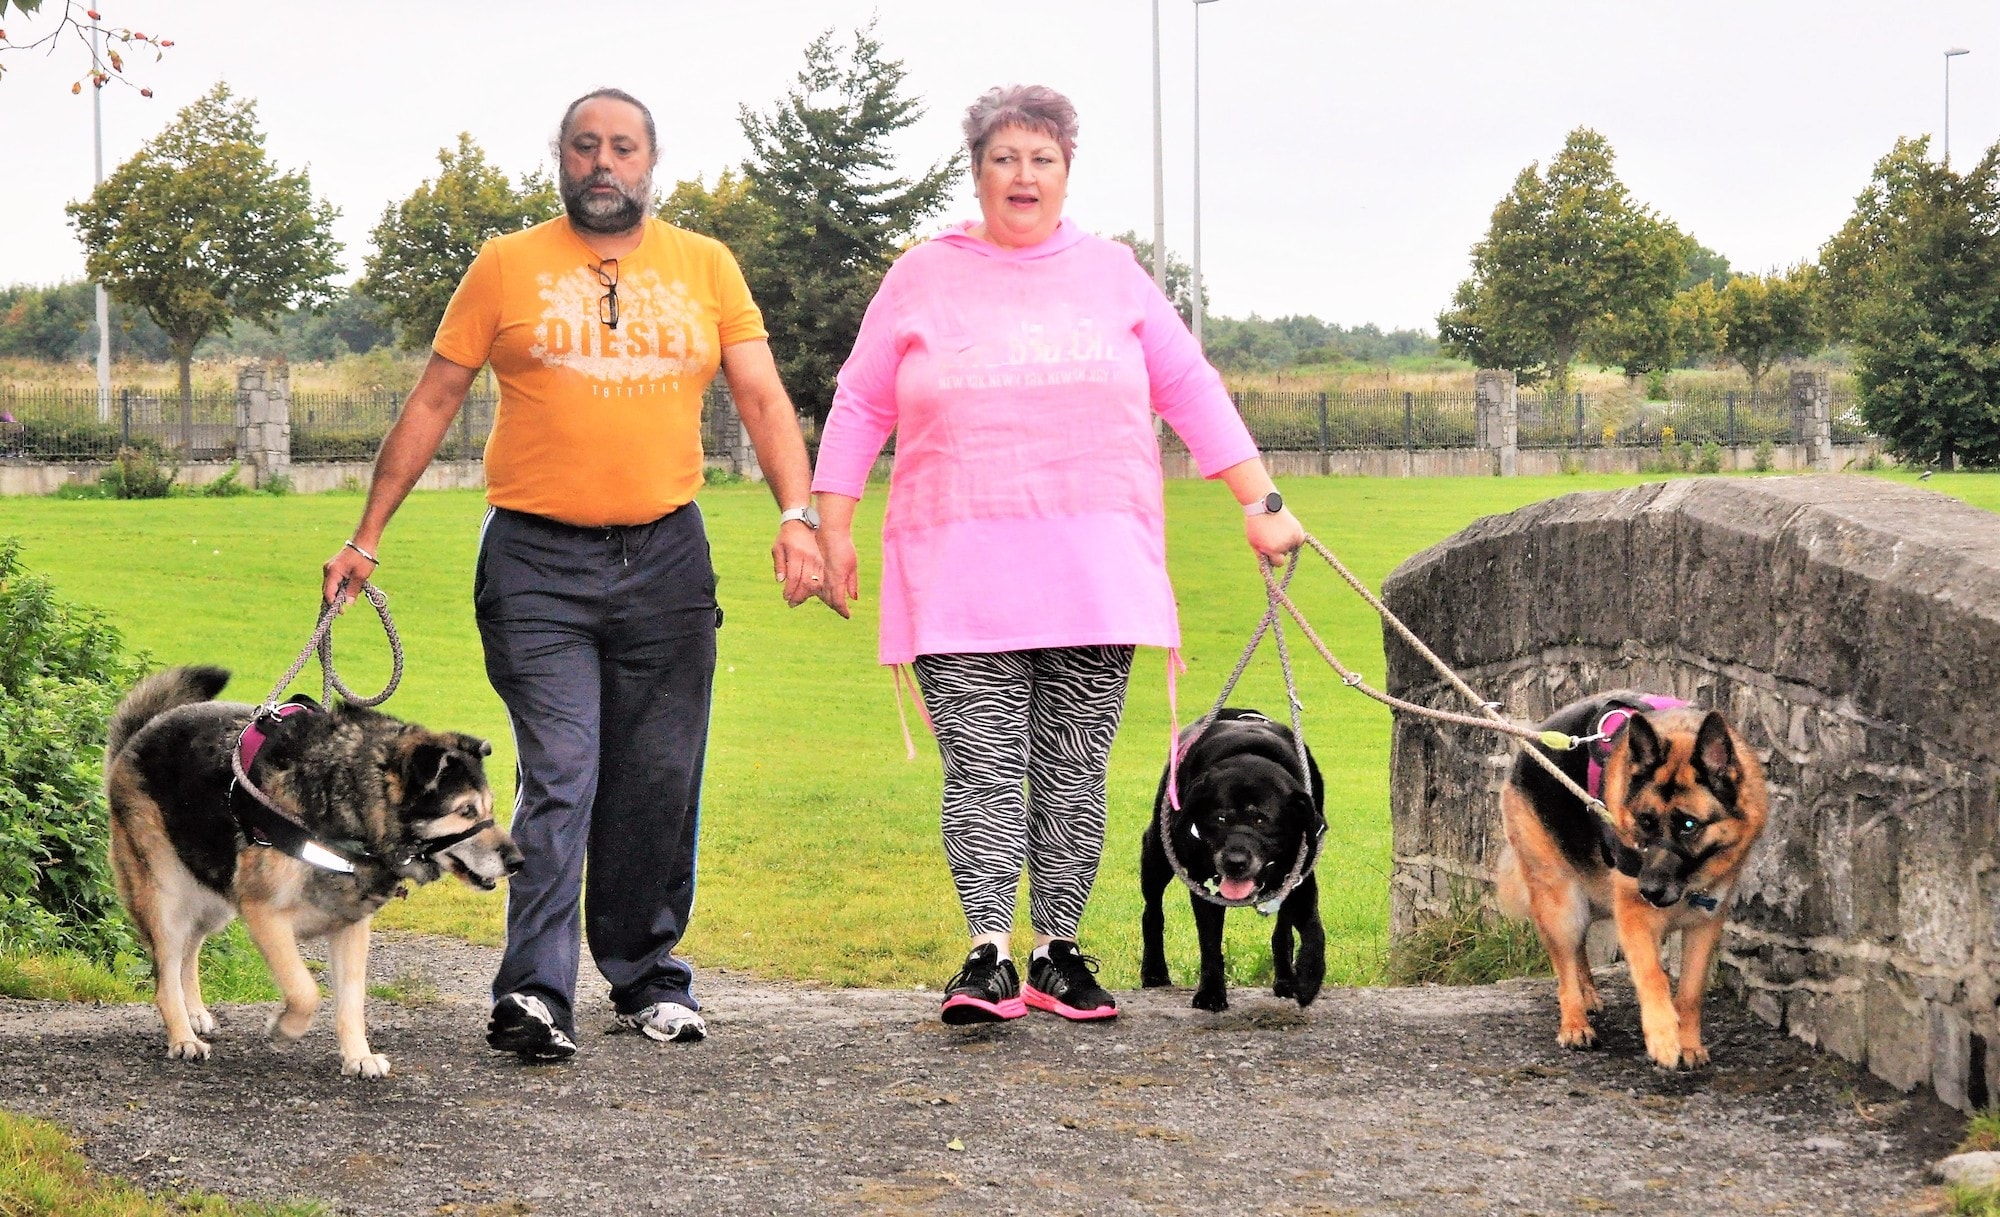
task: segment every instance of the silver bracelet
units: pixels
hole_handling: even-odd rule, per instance
[[[379,566],[380,562],[377,557],[361,547],[352,538],[343,542],[344,548],[352,550],[374,565]]]

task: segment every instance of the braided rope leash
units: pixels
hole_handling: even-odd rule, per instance
[[[372,707],[385,703],[401,682],[405,658],[385,594],[365,580],[361,590],[378,614],[390,646],[393,669],[383,690],[372,697],[361,697],[340,680],[334,665],[331,628],[348,581],[343,579],[333,600],[323,604],[312,635],[303,650],[246,723],[230,750],[233,783],[244,789],[263,807],[308,832],[305,825],[290,811],[275,802],[250,780],[242,761],[243,741],[254,727],[280,718],[279,698],[316,654],[322,669],[321,705],[328,705],[336,689],[346,701],[357,706]]]
[[[1569,751],[1588,742],[1583,738],[1524,726],[1508,720],[1497,711],[1497,704],[1481,697],[1397,617],[1335,554],[1316,538],[1307,533],[1304,544],[1318,554],[1410,646],[1457,691],[1481,711],[1480,717],[1418,705],[1369,686],[1361,676],[1345,667],[1319,637],[1286,592],[1290,571],[1283,583],[1273,577],[1271,561],[1263,559],[1262,568],[1272,613],[1280,606],[1293,617],[1308,640],[1348,686],[1389,707],[1428,718],[1507,735],[1516,740],[1524,752],[1589,809],[1607,823],[1613,823],[1606,805],[1576,782],[1540,749],[1528,745],[1538,743],[1552,751]]]
[[[1179,760],[1217,719],[1267,633],[1273,638],[1284,677],[1290,721],[1301,783],[1309,792],[1312,788],[1312,775],[1302,731],[1302,706],[1277,599],[1266,596],[1268,607],[1209,711],[1195,724],[1184,745],[1178,737],[1173,743],[1169,766],[1168,787],[1169,807],[1180,809],[1177,782]],[[1164,854],[1174,874],[1195,896],[1223,907],[1254,907],[1267,916],[1275,911],[1312,870],[1326,828],[1323,817],[1315,833],[1303,835],[1295,862],[1275,893],[1254,892],[1245,898],[1227,898],[1203,883],[1196,883],[1179,859],[1165,817],[1161,816],[1158,831]],[[1286,571],[1282,582],[1288,586],[1298,566],[1294,562]],[[1270,565],[1265,561],[1266,578],[1270,578]]]

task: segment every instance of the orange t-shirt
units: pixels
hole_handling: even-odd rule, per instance
[[[490,361],[501,385],[499,403],[485,455],[488,503],[585,527],[650,522],[693,500],[702,483],[701,397],[718,369],[723,346],[768,336],[735,258],[721,242],[649,218],[639,248],[618,260],[619,325],[602,324],[599,259],[572,229],[566,216],[530,228],[487,240],[458,287],[434,336],[433,351],[455,364],[476,369]]]

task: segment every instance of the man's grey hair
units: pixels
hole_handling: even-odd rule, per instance
[[[602,87],[578,97],[566,109],[551,147],[552,152],[559,164],[575,113],[584,105],[597,99],[610,99],[626,103],[637,109],[642,116],[652,162],[657,164],[659,149],[655,121],[649,109],[635,97],[618,88]]]
[[[1008,127],[1024,128],[1054,140],[1060,148],[1067,166],[1072,159],[1078,127],[1076,109],[1067,97],[1051,88],[1039,85],[1014,85],[987,90],[967,110],[963,123],[974,174],[978,172],[986,147],[997,132]]]

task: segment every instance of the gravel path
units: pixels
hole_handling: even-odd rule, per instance
[[[602,985],[584,995],[581,1054],[565,1066],[524,1067],[483,1048],[484,990],[497,954],[446,939],[379,935],[373,975],[423,992],[415,1002],[370,1001],[373,1045],[392,1059],[395,1075],[377,1084],[340,1078],[327,1013],[288,1055],[264,1048],[262,1007],[224,1007],[212,1062],[168,1062],[152,1008],[0,1001],[0,1105],[73,1128],[97,1167],[154,1188],[198,1186],[241,1197],[317,1196],[342,1214],[401,1214],[888,1213],[1280,1214],[1407,1213],[1914,1213],[1935,1211],[1922,1172],[1956,1138],[1961,1118],[1931,1100],[1897,1095],[1858,1070],[1777,1035],[1720,993],[1710,1002],[1712,1069],[1700,1075],[1659,1075],[1643,1058],[1629,987],[1610,980],[1603,1049],[1582,1055],[1557,1048],[1551,981],[1513,982],[1481,989],[1329,990],[1309,1013],[1246,990],[1221,1017],[1190,1010],[1187,989],[1120,995],[1127,1013],[1110,1026],[1071,1026],[1040,1014],[1003,1028],[951,1030],[935,1021],[933,994],[813,989],[709,971],[700,978],[712,1037],[698,1046],[606,1036]]]

